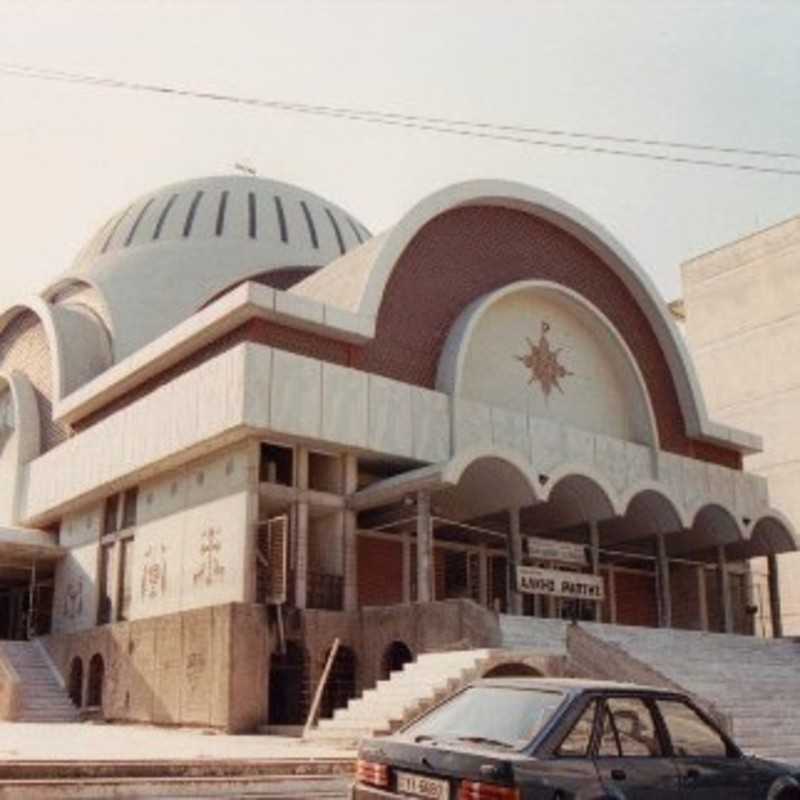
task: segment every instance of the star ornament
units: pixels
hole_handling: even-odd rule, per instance
[[[542,322],[540,338],[537,345],[528,336],[526,338],[531,352],[523,356],[514,356],[515,359],[523,363],[526,368],[530,370],[529,385],[535,382],[539,383],[546,399],[550,396],[552,389],[556,388],[559,392],[564,393],[560,381],[564,378],[574,374],[560,363],[559,359],[562,348],[553,349],[547,337],[550,327],[547,322]]]

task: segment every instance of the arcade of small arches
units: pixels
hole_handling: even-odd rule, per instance
[[[770,511],[755,519],[742,519],[721,501],[706,498],[687,513],[664,485],[648,481],[620,496],[603,476],[589,468],[564,466],[552,475],[535,475],[527,464],[511,453],[489,450],[460,456],[441,468],[422,468],[356,494],[353,501],[359,512],[360,549],[369,555],[382,546],[385,553],[401,553],[402,568],[394,587],[387,572],[378,586],[360,578],[359,605],[466,598],[503,613],[749,634],[757,633],[757,621],[772,616],[773,635],[781,636],[776,554],[797,548],[791,526],[778,512]],[[515,570],[519,565],[582,572],[603,578],[603,601],[570,599],[522,593],[516,585]],[[526,554],[525,540],[528,536],[584,546],[586,565],[579,567],[537,560]],[[765,555],[768,567],[767,591],[759,594],[752,584],[748,560]]]

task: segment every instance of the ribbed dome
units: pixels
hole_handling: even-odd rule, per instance
[[[194,313],[211,298],[244,279],[287,268],[320,268],[371,238],[368,230],[343,209],[301,188],[265,178],[235,175],[192,180],[170,185],[143,196],[108,221],[79,254],[67,277],[87,279],[100,291],[109,308],[116,359],[123,357]]]
[[[139,198],[109,220],[90,241],[73,264],[73,270],[91,270],[97,262],[120,252],[144,246],[156,247],[166,242],[181,242],[191,246],[198,242],[231,241],[251,241],[270,248],[280,245],[285,249],[307,249],[313,261],[325,264],[371,237],[369,231],[344,210],[312,193],[291,185],[264,178],[234,175],[196,179],[169,185]]]

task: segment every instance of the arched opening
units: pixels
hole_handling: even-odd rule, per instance
[[[532,666],[519,662],[511,662],[496,665],[485,673],[483,674],[482,678],[532,677],[543,677],[543,673]]]
[[[335,710],[344,707],[356,694],[357,663],[355,654],[349,647],[340,646],[337,651],[322,698],[320,713],[320,718],[327,718],[332,717]],[[326,661],[329,653],[326,653]]]
[[[402,670],[405,665],[413,661],[414,657],[411,651],[407,645],[401,641],[393,641],[386,649],[382,658],[381,673],[383,679],[389,678],[391,673]]]
[[[83,664],[81,658],[76,656],[72,660],[69,672],[68,692],[71,700],[76,707],[81,708],[83,704]]]
[[[89,668],[86,704],[89,707],[102,707],[103,701],[104,669],[104,662],[102,657],[99,653],[95,653],[92,657],[89,663]]]
[[[304,725],[308,711],[309,691],[308,658],[305,649],[300,645],[291,641],[286,643],[286,648],[283,654],[276,653],[272,655],[269,682],[269,695],[268,718],[270,725]]]

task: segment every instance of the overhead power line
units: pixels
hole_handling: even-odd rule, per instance
[[[293,102],[243,96],[83,74],[19,64],[0,63],[0,74],[14,77],[70,83],[212,101],[384,125],[479,139],[498,141],[564,150],[742,171],[785,175],[800,176],[800,169],[737,161],[713,159],[607,146],[596,142],[666,148],[721,154],[780,159],[800,159],[800,153],[774,151],[621,136],[500,124],[406,114],[395,112]],[[532,138],[522,134],[532,134],[583,140],[590,143]]]

